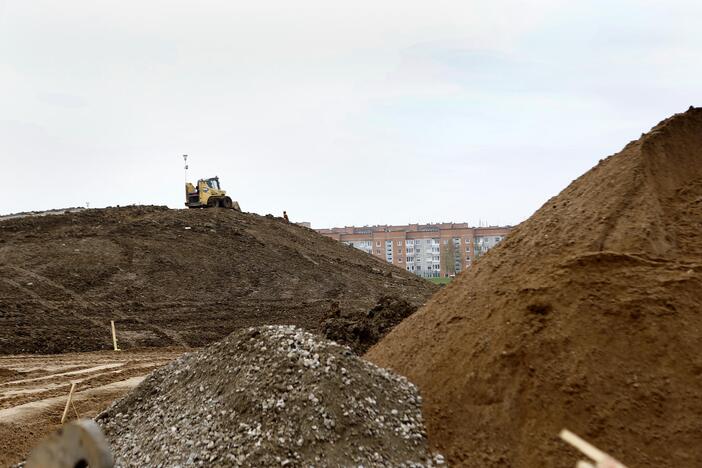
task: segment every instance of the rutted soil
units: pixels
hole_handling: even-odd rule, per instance
[[[62,414],[72,382],[78,383],[74,394],[75,406],[81,417],[94,417],[116,399],[128,391],[149,373],[182,354],[186,350],[174,348],[150,350],[139,350],[120,352],[71,353],[41,356],[35,355],[0,356],[0,462],[0,466],[7,466],[22,461],[39,440],[59,427]],[[72,419],[76,416],[72,409],[68,416]]]
[[[301,226],[285,223],[281,219],[220,209],[204,210],[171,210],[161,207],[130,207],[93,210],[47,216],[0,220],[0,354],[43,353],[109,349],[111,345],[109,320],[116,320],[121,347],[200,346],[224,337],[235,329],[264,324],[292,324],[317,332],[325,313],[337,302],[344,310],[366,312],[383,296],[399,297],[415,306],[424,303],[437,288],[425,280]]]

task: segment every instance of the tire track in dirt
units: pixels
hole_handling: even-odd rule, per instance
[[[23,384],[42,380],[51,379],[58,377],[96,372],[101,370],[124,366],[124,363],[110,363],[87,368],[55,374],[45,376],[26,379],[0,383],[0,387],[14,385]]]
[[[66,403],[67,398],[65,395],[31,401],[31,402],[9,408],[0,410],[0,420],[3,423],[10,423],[17,422],[24,419],[33,418],[41,411],[54,407],[59,408]],[[121,390],[128,390],[139,384],[146,377],[144,375],[137,376],[81,391],[75,392],[72,398],[73,403],[78,404],[88,396],[95,396],[106,393],[111,393]]]
[[[8,265],[4,267],[7,269],[13,270],[18,273],[29,277],[49,285],[50,286],[60,290],[69,296],[80,305],[86,308],[88,308],[92,305],[79,294],[72,290],[56,282],[45,276],[36,273],[30,270],[13,265]]]
[[[106,408],[114,401],[136,385],[152,371],[174,359],[187,350],[180,348],[132,350],[120,352],[105,352],[71,353],[56,355],[8,355],[0,357],[0,441],[0,466],[8,466],[23,460],[31,448],[44,436],[60,426],[60,419],[67,397],[71,382],[77,382],[77,387],[74,396],[75,407],[81,416],[93,417]]]
[[[79,306],[86,310],[98,310],[102,308],[109,308],[116,318],[126,319],[129,316],[120,311],[120,307],[115,307],[115,302],[104,302],[100,304],[86,299],[82,295],[71,289],[45,276],[39,274],[28,269],[12,265],[6,265],[5,268],[14,271],[18,274],[31,278],[39,283],[43,283],[64,293],[72,299]],[[176,330],[168,330],[153,323],[148,323],[137,318],[136,321],[143,324],[144,328],[159,332],[167,337],[178,346],[187,347],[188,345]],[[0,278],[5,282],[19,289],[29,295],[42,305],[53,310],[59,310],[59,307],[54,303],[43,298],[36,292],[17,282],[7,278]],[[90,322],[98,328],[104,328],[106,324],[72,308],[73,315],[79,319],[85,320]],[[62,304],[64,311],[65,307],[65,303]],[[134,316],[130,318],[134,321]]]
[[[38,281],[42,281],[49,285],[58,289],[72,297],[84,308],[89,308],[88,303],[81,298],[77,299],[72,296],[77,294],[66,289],[51,280],[40,275],[35,274],[25,269],[7,265],[3,268],[15,271],[17,273],[23,274]],[[60,308],[52,302],[45,299],[36,292],[21,284],[9,278],[0,278],[4,282],[24,292],[31,297],[37,302],[48,309],[55,311],[65,311],[65,308]],[[70,313],[80,320],[84,320],[91,323],[98,328],[104,327],[104,324],[86,315],[79,312],[75,309],[71,307]]]

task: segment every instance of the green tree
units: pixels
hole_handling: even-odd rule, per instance
[[[441,257],[442,271],[451,275],[455,275],[456,271],[455,266],[455,254],[456,252],[454,243],[452,239],[448,239],[450,241],[444,244],[440,244]]]

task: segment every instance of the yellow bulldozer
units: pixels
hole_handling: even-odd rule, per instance
[[[218,177],[197,180],[197,187],[190,182],[186,182],[186,201],[185,205],[189,208],[210,208],[219,207],[233,209],[237,211],[241,211],[239,204],[226,195],[226,192],[220,188],[219,179]]]

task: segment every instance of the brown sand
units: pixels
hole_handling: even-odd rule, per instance
[[[428,304],[398,326],[366,355],[375,363],[397,370],[418,384],[425,399],[425,415],[432,447],[447,455],[449,463],[467,466],[568,466],[575,461],[575,452],[556,438],[563,426],[575,431],[630,466],[702,466],[702,109],[692,109],[667,119],[618,154],[605,159],[548,202],[470,270],[433,297]]]

